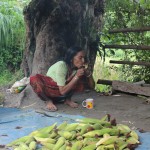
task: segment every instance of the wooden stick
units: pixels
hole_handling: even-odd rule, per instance
[[[117,29],[109,30],[110,35],[111,34],[116,33],[120,33],[133,32],[141,32],[150,31],[150,27],[144,27],[140,28],[131,28]]]
[[[150,67],[150,63],[148,62],[141,62],[143,61],[139,62],[135,62],[127,61],[121,61],[111,60],[108,62],[118,64],[122,64],[135,65],[139,65],[143,66]]]
[[[112,85],[112,81],[110,80],[106,80],[98,79],[97,84]]]
[[[143,50],[150,50],[150,46],[142,45],[106,45],[103,47],[108,48],[121,49],[130,49]]]

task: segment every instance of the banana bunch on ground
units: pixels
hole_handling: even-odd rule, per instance
[[[135,131],[130,129],[127,125],[119,124],[117,124],[115,119],[111,120],[110,119],[110,115],[105,115],[104,117],[100,119],[90,118],[85,118],[77,119],[75,123],[70,123],[64,122],[58,125],[55,122],[53,125],[42,128],[32,132],[28,135],[15,140],[7,145],[7,147],[11,147],[15,150],[128,150],[136,148],[140,143],[138,135]]]

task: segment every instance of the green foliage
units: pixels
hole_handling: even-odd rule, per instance
[[[0,3],[1,3],[0,8],[0,47],[1,51],[0,64],[0,68],[5,67],[7,67],[12,70],[19,69],[20,66],[18,65],[21,63],[23,50],[24,50],[25,38],[25,29],[23,17],[22,12],[22,8],[17,5],[18,4],[17,1],[5,1],[1,0]]]
[[[20,69],[20,65],[23,57],[23,51],[25,47],[25,27],[23,15],[22,10],[23,12],[23,7],[30,1],[28,0],[0,0],[0,52],[0,71],[1,69],[0,76],[0,81],[1,85],[6,84],[4,83],[10,81],[10,79],[14,78],[14,73],[15,75],[16,71]]]
[[[121,71],[119,69],[121,68],[118,68],[113,65],[109,65],[109,58],[107,57],[105,62],[104,63],[100,56],[97,56],[96,61],[94,67],[94,69],[93,76],[96,83],[98,80],[98,79],[111,80],[117,80],[121,78],[122,77],[121,73],[119,73],[121,74],[117,73]],[[96,84],[95,90],[98,92],[109,92],[111,90],[111,86],[107,85]]]
[[[0,74],[0,86],[4,86],[8,85],[6,86],[14,84],[17,80],[19,80],[23,78],[23,72],[20,70],[17,71],[12,74],[12,72],[7,69],[3,69]]]
[[[147,30],[147,32],[138,32],[140,33],[135,32],[121,33],[113,34],[109,34],[108,31],[112,29],[131,28],[141,28],[146,26],[150,26],[150,16],[149,18],[150,10],[150,3],[146,0],[134,1],[128,0],[124,1],[120,0],[106,0],[105,10],[104,23],[103,30],[101,34],[100,32],[100,41],[103,45],[107,44],[126,45],[149,45],[150,41],[150,34]],[[141,61],[149,62],[150,60],[150,52],[149,52],[142,50],[133,50],[109,49],[105,49],[106,53],[106,56],[110,58],[114,58],[117,60]],[[130,81],[133,82],[142,80],[149,81],[150,81],[150,69],[147,67],[132,66],[126,65],[119,65],[121,72],[123,72],[123,76],[120,80]],[[101,49],[102,51],[102,47],[100,47]]]

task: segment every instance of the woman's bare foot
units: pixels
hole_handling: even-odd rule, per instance
[[[78,106],[78,104],[70,100],[65,100],[64,104],[66,104],[73,108],[77,108]]]
[[[54,105],[52,101],[47,101],[47,103],[46,108],[50,111],[57,111],[57,107]]]

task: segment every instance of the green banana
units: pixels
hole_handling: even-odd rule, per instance
[[[33,141],[35,141],[34,137],[31,136],[31,137],[24,143],[28,145]]]
[[[57,127],[56,129],[61,130],[65,130],[63,129],[67,126],[67,122],[66,121],[64,122]]]
[[[65,143],[65,145],[71,147],[72,145],[72,143],[68,140],[66,140]]]
[[[125,148],[124,150],[131,150],[129,148]]]
[[[84,138],[83,142],[83,146],[86,146],[91,144],[95,144],[96,146],[96,144],[99,140],[101,138]]]
[[[49,133],[55,128],[56,128],[57,123],[55,123],[50,126],[45,127],[38,130],[39,131],[42,133]]]
[[[13,149],[15,150],[22,150],[18,147],[17,147],[15,148]]]
[[[110,114],[107,114],[100,119],[102,121],[110,121],[110,116],[111,118]]]
[[[37,144],[35,141],[32,141],[29,145],[30,150],[36,150]]]
[[[96,149],[96,145],[95,144],[91,144],[91,145],[86,146],[80,150],[95,150]]]
[[[111,135],[118,135],[119,134],[119,130],[118,129],[108,128],[104,128],[100,130],[95,130],[88,132],[84,134],[83,133],[83,137],[90,137],[101,136],[105,134],[106,133],[110,134]]]
[[[56,143],[54,147],[54,150],[57,150],[65,144],[65,140],[67,140],[63,137],[60,137]]]
[[[106,133],[104,134],[103,135],[104,138],[110,137],[110,134]]]
[[[116,125],[117,129],[119,129],[121,134],[124,134],[132,132],[131,131],[131,129],[126,125],[122,124],[118,124]]]
[[[66,150],[71,150],[71,147],[70,146],[66,146]]]
[[[20,144],[20,142],[26,143],[25,142],[29,139],[30,139],[31,136],[26,136],[19,138],[15,140],[8,144],[7,145],[9,148],[11,146]]]
[[[35,137],[47,138],[51,135],[49,133],[45,133],[41,131],[37,132],[32,136]]]
[[[76,131],[73,131],[71,132],[72,136],[70,140],[74,140],[77,136],[77,135]]]
[[[137,131],[136,133],[133,129],[130,133],[130,136],[133,137],[138,140],[139,138],[138,133],[137,135]]]
[[[37,130],[34,131],[29,134],[29,136],[33,136],[38,133],[40,132]]]
[[[50,149],[44,146],[40,149],[43,150],[52,150],[54,149]]]
[[[115,142],[115,144],[118,146],[116,147],[120,147],[125,144],[126,144],[126,137],[118,137],[118,138]]]
[[[81,150],[82,146],[83,146],[83,142],[81,141],[76,141],[71,148],[71,150]]]
[[[67,131],[58,131],[58,134],[62,137],[63,137],[68,140],[72,138],[73,134],[71,132]]]
[[[42,145],[42,142],[47,142],[53,144],[57,143],[56,142],[56,140],[51,138],[46,138],[34,137],[36,141],[41,143]]]
[[[23,150],[29,150],[29,148],[26,144],[22,142],[21,144],[20,142],[19,148]]]
[[[95,123],[100,123],[101,122],[99,119],[95,119],[95,118],[82,118],[82,119],[76,119],[77,122],[85,123],[85,124],[95,124]],[[103,122],[103,121],[102,122]]]
[[[126,141],[128,144],[139,144],[140,143],[137,139],[133,137],[129,137]]]
[[[66,144],[63,145],[63,146],[58,149],[60,150],[66,150]]]
[[[49,138],[54,138],[58,135],[57,131],[53,130],[55,131],[51,131],[53,132],[49,135]]]
[[[104,145],[101,145],[97,147],[96,150],[106,150]]]
[[[77,135],[76,140],[83,140],[83,136],[78,136]]]
[[[69,132],[75,130],[76,130],[76,129],[79,124],[80,123],[73,123],[71,124],[67,124],[66,128],[63,130],[65,130]]]
[[[94,129],[95,130],[99,130],[103,128],[104,128],[101,124],[97,123],[96,123],[92,126]]]
[[[53,150],[54,146],[55,145],[47,142],[42,142],[42,145],[50,150]]]
[[[83,123],[78,123],[80,124],[76,127],[76,131],[81,131],[81,129],[87,124]]]
[[[125,142],[125,143],[119,146],[119,150],[123,150],[127,147],[128,143]]]
[[[97,119],[93,118],[83,118],[81,119],[76,119],[77,122],[88,124],[92,124],[93,125],[97,123],[105,127],[111,127],[112,126],[110,122]]]
[[[89,124],[87,124],[81,128],[80,135],[82,135],[88,132],[89,128],[91,128],[93,127]]]
[[[110,145],[106,145],[105,144],[104,149],[109,150],[114,150],[115,148],[114,144],[108,144]]]
[[[102,145],[107,145],[115,143],[118,138],[117,136],[107,136],[109,137],[105,137],[99,140],[100,141],[96,143],[96,147],[99,147],[97,146],[104,144]]]

